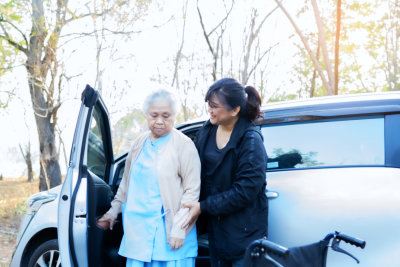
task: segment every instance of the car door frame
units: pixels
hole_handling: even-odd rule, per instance
[[[88,171],[87,164],[87,159],[89,128],[91,124],[94,109],[97,106],[104,117],[104,128],[101,133],[105,135],[105,140],[106,146],[105,150],[107,162],[105,177],[106,182],[109,182],[110,176],[113,166],[113,159],[111,135],[108,112],[106,107],[98,92],[87,84],[81,98],[82,102],[77,122],[73,141],[72,145],[69,165],[65,179],[60,193],[58,213],[58,239],[61,258],[63,265],[70,266],[91,266],[99,260],[98,254],[100,253],[99,242],[94,242],[93,236],[102,235],[102,230],[96,224],[96,219],[92,210],[96,208],[91,201],[91,197],[95,191],[92,179],[91,178],[93,174]],[[95,248],[92,244],[96,244]]]

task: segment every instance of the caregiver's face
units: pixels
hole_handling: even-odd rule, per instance
[[[168,134],[172,129],[174,125],[175,117],[173,110],[169,101],[165,100],[156,100],[149,105],[146,118],[147,118],[148,127],[152,134],[152,137],[155,139]]]

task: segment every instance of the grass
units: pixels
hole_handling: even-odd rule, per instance
[[[29,196],[37,192],[39,187],[39,183],[38,179],[28,183],[26,178],[6,178],[0,181],[0,248],[1,246],[0,255],[0,267],[9,266],[11,260],[12,252],[14,251],[16,239],[21,219],[25,212],[25,203]]]

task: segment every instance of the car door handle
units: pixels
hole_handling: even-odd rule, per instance
[[[268,199],[273,199],[278,197],[279,196],[278,192],[272,191],[266,191],[265,193]]]

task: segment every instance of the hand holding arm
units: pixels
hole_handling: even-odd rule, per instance
[[[184,208],[189,208],[189,213],[188,217],[183,225],[182,224],[182,229],[185,229],[194,222],[195,222],[198,217],[201,213],[200,204],[199,202],[190,202],[192,203],[187,203],[182,206]]]

